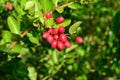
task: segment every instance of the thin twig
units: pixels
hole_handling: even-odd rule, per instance
[[[20,35],[21,39],[22,38],[33,28],[33,26],[29,28]],[[17,38],[16,40],[12,42],[8,48],[12,49],[10,48],[12,48],[17,44],[18,40]]]
[[[61,6],[59,6],[55,9],[58,9],[66,7],[72,4],[74,2],[70,2],[68,3],[67,3]]]

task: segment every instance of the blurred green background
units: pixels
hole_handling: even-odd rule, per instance
[[[120,50],[120,1],[118,0],[42,0],[0,0],[0,80],[119,80],[120,78],[120,54],[119,56]],[[36,10],[38,9],[34,8],[34,4],[36,5],[40,5],[40,7],[38,7],[41,11],[37,12],[41,14],[42,11],[41,8],[41,4],[42,6],[43,12],[54,11],[53,14],[53,19],[61,15],[66,19],[70,19],[71,23],[67,26],[66,27],[66,34],[68,34],[68,38],[72,45],[71,48],[66,49],[62,51],[57,51],[56,49],[52,49],[50,45],[43,38],[42,40],[42,35],[45,30],[40,27],[44,27],[44,24],[42,22],[43,17],[39,20],[34,16],[38,13],[34,11],[34,9]],[[11,32],[7,21],[8,16],[14,16],[18,23],[21,27],[21,32],[25,31],[27,29],[32,25],[36,26],[23,38],[21,38],[17,35]],[[75,28],[75,34],[69,34],[69,28],[70,28],[72,24],[76,23],[76,22],[81,20],[82,24],[78,25],[76,30]],[[84,44],[78,44],[74,41],[76,36],[82,36],[84,40]],[[13,5],[14,9],[13,11],[10,11],[5,7],[5,3],[9,1]],[[61,6],[70,2],[74,2],[74,3],[58,10],[54,10],[56,6]],[[7,48],[16,38],[18,39],[18,43],[11,49]],[[45,6],[46,4],[49,7],[45,8]],[[27,10],[23,10],[25,6]],[[39,25],[39,23],[42,23],[42,25]],[[53,23],[48,24],[49,25]],[[50,6],[53,5],[55,6]]]

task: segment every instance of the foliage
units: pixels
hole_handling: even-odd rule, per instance
[[[119,56],[120,48],[120,28],[119,30],[120,22],[120,12],[119,8],[120,2],[119,0],[0,0],[0,80],[111,80],[120,79],[120,54]],[[46,40],[42,38],[43,33],[49,28],[57,28],[61,26],[65,26],[67,37],[71,43],[71,47],[60,51],[56,49],[52,49],[50,45]],[[56,24],[55,19],[60,16],[63,16],[65,20],[62,24]],[[84,41],[83,44],[77,44],[75,40],[76,36],[82,36]],[[52,17],[48,21],[44,15],[48,12],[52,12]],[[13,10],[9,10],[5,5],[8,1],[13,7]]]

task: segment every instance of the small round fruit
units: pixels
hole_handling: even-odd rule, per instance
[[[54,36],[49,35],[47,39],[48,42],[50,43],[54,40],[53,37]]]
[[[59,33],[64,33],[65,31],[65,29],[62,25],[59,29]]]
[[[59,37],[62,42],[68,41],[67,40],[67,38],[65,34],[60,34],[60,37]]]
[[[51,28],[49,28],[48,31],[48,33],[52,33],[53,29]]]
[[[76,37],[76,41],[78,44],[82,44],[83,42],[83,38],[79,36]]]
[[[7,2],[5,5],[8,10],[13,10],[13,5],[12,7],[11,3]]]
[[[53,34],[55,34],[53,35],[58,34],[58,28],[54,28],[56,29],[53,29]]]
[[[57,43],[57,48],[59,51],[63,49],[64,49],[64,45],[63,42],[59,41]]]
[[[53,40],[51,44],[52,49],[53,48],[56,48],[57,42],[57,40]]]
[[[49,35],[49,33],[48,32],[44,32],[42,36],[44,39],[47,39]]]
[[[55,40],[58,40],[59,36],[57,34],[53,36]]]
[[[57,24],[62,24],[60,23],[64,22],[64,17],[61,16],[57,18],[56,21]]]
[[[67,42],[64,42],[64,46],[67,48],[70,48],[71,46],[71,45],[69,41],[65,41]]]
[[[45,15],[46,19],[48,19],[52,18],[52,13],[51,12],[47,12]]]

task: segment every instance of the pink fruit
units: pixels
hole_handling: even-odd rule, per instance
[[[42,37],[46,39],[48,38],[49,34],[48,32],[44,32]]]
[[[56,29],[53,29],[53,34],[55,34],[53,35],[58,34],[58,28],[54,28]]]
[[[48,42],[50,43],[54,40],[53,37],[54,36],[49,35],[47,39]]]
[[[65,29],[62,25],[59,29],[60,34],[61,33],[64,33],[65,31]]]
[[[60,23],[64,22],[64,17],[61,16],[57,18],[56,21],[57,24],[62,24]]]
[[[13,5],[12,7],[11,3],[7,2],[5,5],[8,10],[13,10]]]
[[[48,31],[48,33],[52,33],[53,29],[51,28],[49,28]]]
[[[60,52],[63,48],[64,50],[64,46],[63,42],[59,41],[57,43],[57,48]]]
[[[67,41],[66,35],[64,34],[60,34],[60,40],[63,42]]]
[[[55,40],[58,40],[59,36],[57,34],[53,36]]]
[[[83,38],[79,36],[76,37],[76,41],[78,44],[82,44],[83,42]]]
[[[56,48],[57,42],[56,40],[53,40],[51,44],[52,49],[53,48]]]
[[[64,42],[64,46],[67,48],[70,48],[71,46],[71,45],[69,41],[65,41],[67,42]]]
[[[46,19],[48,19],[52,18],[52,13],[51,12],[47,12],[45,15]]]

